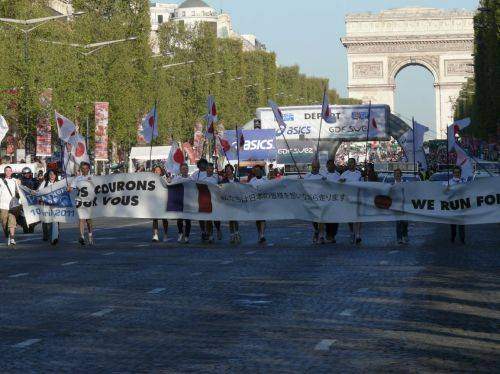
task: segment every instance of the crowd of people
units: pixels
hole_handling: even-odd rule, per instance
[[[163,165],[155,165],[151,171],[164,179],[167,184],[177,183],[190,180],[212,184],[247,183],[253,186],[261,186],[270,180],[284,178],[280,171],[270,165],[267,171],[264,166],[256,165],[244,179],[238,177],[233,166],[228,163],[221,172],[216,170],[214,164],[204,159],[200,159],[197,164],[197,170],[189,176],[189,166],[184,162],[177,174],[167,173]],[[15,245],[15,234],[17,223],[22,216],[19,201],[19,186],[22,185],[33,192],[48,187],[58,181],[58,173],[54,170],[48,170],[42,177],[35,178],[29,168],[24,169],[21,180],[13,178],[12,168],[8,165],[4,170],[4,177],[0,186],[0,219],[9,246]],[[349,158],[346,165],[337,165],[334,159],[328,160],[325,171],[320,170],[319,161],[313,160],[309,173],[299,176],[306,180],[325,180],[338,183],[367,182],[378,182],[378,176],[372,164],[367,164],[365,168],[359,168],[354,158]],[[335,243],[339,224],[334,222],[312,222],[313,244]],[[221,221],[199,221],[202,243],[212,244],[223,237]],[[92,219],[79,219],[79,241],[81,245],[94,244]],[[190,219],[177,219],[177,227],[178,235],[177,240],[179,244],[189,243],[192,225]],[[55,223],[42,223],[43,240],[56,245],[59,239],[59,225]],[[74,177],[68,187],[69,192],[77,189],[81,181],[92,179],[90,164],[83,162],[80,166],[80,174]],[[152,223],[152,242],[160,242],[160,220],[163,230],[163,241],[167,241],[169,225],[168,219],[154,219]],[[408,222],[398,220],[395,231],[397,244],[408,244]],[[348,224],[351,235],[351,243],[358,246],[362,241],[362,225],[359,221]],[[242,243],[238,221],[229,221],[230,244]],[[257,243],[266,243],[266,220],[256,221]],[[450,238],[454,243],[458,231],[460,242],[465,243],[465,230],[463,226],[452,225]],[[457,166],[453,171],[453,178],[444,185],[448,188],[452,185],[466,182],[461,177],[461,169]],[[402,172],[397,168],[394,172],[394,184],[402,183]],[[35,225],[31,225],[28,232],[33,232]],[[138,169],[138,173],[146,170]]]

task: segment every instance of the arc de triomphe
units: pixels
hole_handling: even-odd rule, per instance
[[[432,8],[401,8],[384,11],[378,14],[368,13],[350,14],[346,16],[346,37],[340,39],[347,50],[348,62],[348,85],[349,97],[361,99],[365,102],[382,103],[390,105],[391,109],[397,112],[397,108],[394,108],[395,78],[402,69],[410,65],[421,65],[432,73],[434,80],[436,107],[436,128],[437,138],[446,138],[446,127],[453,121],[453,107],[462,85],[473,73],[473,12],[461,10],[446,11]]]

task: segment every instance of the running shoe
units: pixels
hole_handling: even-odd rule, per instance
[[[266,238],[265,237],[261,237],[259,240],[260,245],[261,244],[264,244],[266,242]]]
[[[152,238],[152,242],[159,242],[159,239],[158,234],[154,234]]]
[[[88,239],[89,245],[94,245],[94,243],[93,234],[89,233],[88,235]]]
[[[11,244],[11,240],[10,235],[7,239],[7,246],[10,246]]]
[[[10,245],[15,246],[16,244],[16,242],[14,238],[11,238],[10,241]]]
[[[85,241],[84,237],[80,237],[78,240],[78,243],[83,246],[85,245]]]
[[[325,238],[324,237],[320,237],[319,240],[319,244],[323,244],[322,245],[326,243]]]
[[[189,243],[189,238],[190,237],[186,236],[184,238],[184,243],[187,243],[185,244]]]
[[[178,238],[177,242],[180,243],[184,243],[185,241],[184,234],[180,233],[178,236]]]
[[[361,237],[357,237],[356,240],[356,244],[359,244],[357,245],[361,244],[362,240]]]

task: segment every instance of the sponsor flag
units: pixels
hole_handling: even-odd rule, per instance
[[[185,162],[185,158],[184,153],[177,142],[174,141],[171,147],[169,156],[165,166],[167,170],[175,174],[178,174],[180,170],[180,166]]]
[[[270,100],[269,99],[268,103],[272,110],[275,118],[278,123],[278,127],[283,135],[285,130],[286,130],[287,126],[283,118],[283,116],[282,112],[278,106],[274,101]]]
[[[456,144],[456,140],[459,134],[459,132],[469,126],[471,122],[469,117],[464,119],[458,120],[453,123],[454,124],[449,125],[447,130],[448,146],[448,151],[452,151]]]
[[[333,124],[336,123],[336,116],[332,114],[331,109],[329,103],[327,90],[325,88],[323,99],[322,110],[321,114],[322,118],[325,122],[329,124]]]
[[[59,138],[65,142],[68,142],[72,136],[76,135],[76,127],[74,123],[72,121],[65,117],[60,114],[56,111],[55,114],[55,118],[57,126]]]
[[[206,134],[207,138],[213,138],[215,131],[215,123],[217,123],[218,119],[217,111],[216,106],[215,99],[213,95],[209,95],[207,101],[207,113],[205,117],[207,121],[207,129]]]
[[[6,135],[9,130],[9,126],[3,115],[0,115],[0,142],[4,139]]]
[[[173,185],[168,186],[167,212],[205,213],[212,213],[212,197],[209,188],[206,184],[196,184],[196,188],[191,188],[191,186],[187,184],[177,184]]]
[[[155,139],[159,136],[158,131],[158,120],[156,104],[153,109],[143,118],[142,123],[142,129],[141,134],[145,141],[145,142],[149,144]]]

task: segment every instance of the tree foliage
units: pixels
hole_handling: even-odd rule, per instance
[[[78,17],[48,22],[26,34],[18,27],[2,22],[0,30],[0,90],[0,111],[5,114],[21,148],[26,140],[33,148],[36,121],[43,109],[39,103],[40,94],[49,87],[53,90],[52,107],[81,125],[80,132],[87,136],[85,122],[89,118],[91,131],[88,135],[93,139],[93,105],[95,101],[108,101],[110,105],[109,135],[114,146],[127,149],[136,143],[137,123],[156,101],[158,110],[161,144],[174,139],[188,141],[192,138],[194,124],[203,119],[207,94],[213,94],[216,98],[220,117],[226,128],[242,125],[253,118],[256,108],[266,106],[270,98],[282,105],[320,104],[328,79],[308,77],[301,73],[298,66],[278,67],[275,53],[263,51],[244,51],[239,40],[217,38],[212,28],[204,24],[188,28],[181,23],[167,22],[159,30],[160,56],[152,56],[150,40],[149,0],[73,0],[74,9],[86,13]],[[43,0],[0,0],[0,17],[26,19],[54,15]],[[93,50],[69,45],[74,44],[85,45],[103,41],[122,39],[135,36],[138,40],[107,46]],[[333,90],[329,90],[330,103],[347,103]]]

